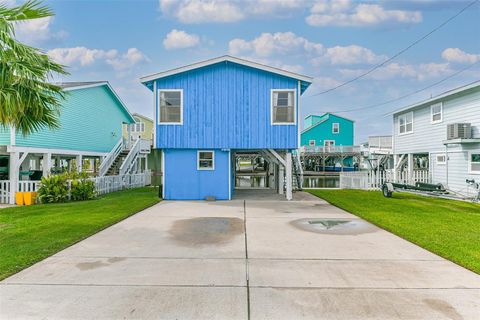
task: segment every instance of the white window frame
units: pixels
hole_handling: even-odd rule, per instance
[[[471,174],[480,174],[480,170],[472,170],[472,155],[475,154],[480,154],[480,150],[476,151],[469,151],[468,154],[468,172]]]
[[[211,171],[215,170],[215,151],[213,150],[197,150],[197,170],[202,171]],[[200,153],[202,152],[207,152],[212,153],[212,167],[210,168],[206,168],[200,167]]]
[[[445,154],[437,154],[435,157],[437,166],[438,165],[442,165],[442,166],[446,165],[447,157],[447,155]],[[439,157],[443,157],[443,161],[439,161]]]
[[[413,111],[399,115],[398,118],[398,133],[400,136],[403,135],[412,134],[414,131],[414,116]],[[412,130],[410,131],[406,131],[407,129],[407,121],[406,123],[407,115],[411,114],[412,123],[411,121],[412,126]],[[401,125],[400,124],[400,120],[401,118],[405,118],[405,132],[401,133],[400,129]]]
[[[329,143],[328,147],[333,147],[337,144],[335,144],[335,140],[324,140],[324,147],[327,147],[326,143],[328,142],[332,142],[334,143],[330,145]]]
[[[316,145],[316,140],[309,140],[309,145],[308,143],[309,147],[315,147]],[[313,141],[313,145],[312,143]]]
[[[339,134],[340,132],[340,123],[336,122],[334,123],[332,123],[332,134]],[[337,131],[334,130],[336,129]]]
[[[145,123],[143,122],[138,122],[131,124],[131,132],[134,133],[141,133],[145,132]],[[139,126],[139,130],[137,130],[137,125]]]
[[[270,99],[271,97],[270,106],[270,115],[271,125],[296,125],[297,123],[297,90],[295,89],[271,89],[271,94]],[[294,117],[294,121],[292,122],[274,122],[273,115],[273,111],[274,105],[273,107],[274,97],[274,92],[293,92],[293,100],[294,106],[293,104]]]
[[[157,92],[157,121],[158,125],[183,125],[183,118],[184,104],[183,93],[183,89],[158,89]],[[160,100],[161,92],[180,92],[180,122],[161,122],[160,119],[161,114],[160,107]]]
[[[431,120],[431,124],[443,123],[443,103],[441,102],[439,103],[432,105],[431,106],[431,115],[430,113]],[[438,106],[440,107],[440,111],[439,113],[435,113],[435,115],[438,114],[440,114],[440,120],[433,121],[434,112],[433,111],[435,107],[439,107]]]

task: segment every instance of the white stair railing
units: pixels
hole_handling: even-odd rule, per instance
[[[120,139],[111,151],[100,165],[99,170],[99,176],[104,176],[112,165],[115,160],[122,151],[124,148],[123,138],[120,138]]]
[[[130,150],[128,154],[124,159],[120,167],[119,171],[119,175],[121,176],[130,173],[130,172],[135,164],[136,161],[140,152],[142,143],[142,139],[137,139]]]

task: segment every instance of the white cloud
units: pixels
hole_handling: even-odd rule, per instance
[[[343,65],[354,64],[373,64],[385,60],[385,56],[376,54],[370,49],[356,45],[344,46],[338,46],[330,48],[326,48],[320,43],[313,42],[303,37],[298,36],[292,32],[280,32],[276,33],[263,33],[257,37],[250,41],[238,38],[234,39],[229,42],[229,52],[233,55],[246,55],[263,58],[273,56],[284,55],[290,58],[301,58],[303,62],[307,61],[316,66],[322,64]]]
[[[53,21],[53,17],[47,17],[43,18],[17,22],[15,27],[16,33],[16,37],[21,41],[31,44],[37,44],[37,43],[53,39],[63,39],[67,34],[63,31],[56,32],[52,32],[50,27]]]
[[[424,80],[433,78],[452,73],[453,71],[448,63],[430,63],[414,65],[410,64],[390,63],[378,69],[374,72],[368,75],[366,78],[381,81],[402,78],[409,79]],[[360,75],[368,71],[364,69],[341,69],[339,73],[348,78],[352,78]]]
[[[320,0],[310,8],[310,14],[306,19],[307,23],[313,26],[371,26],[383,23],[402,23],[407,24],[418,23],[422,21],[422,14],[418,11],[392,10],[384,9],[380,4],[366,3],[359,3],[348,0]]]
[[[180,22],[185,23],[223,22],[235,22],[243,19],[244,17],[243,12],[233,3],[222,0],[183,0],[179,1],[167,0],[160,0],[160,8],[165,15],[172,15],[177,18]]]
[[[371,50],[367,48],[356,45],[352,45],[348,46],[338,46],[327,48],[324,54],[320,57],[313,59],[313,63],[317,65],[323,62],[327,62],[333,65],[337,65],[341,64],[345,65],[356,64],[373,64],[378,63],[386,59],[386,56],[381,55],[377,55]]]
[[[128,69],[141,62],[148,61],[150,60],[137,48],[129,48],[126,53],[121,55],[117,55],[113,58],[106,58],[106,62],[111,65],[117,70],[124,70]]]
[[[474,63],[478,61],[480,61],[480,54],[473,54],[467,53],[458,48],[446,48],[442,53],[442,58],[449,62],[458,63]]]
[[[251,41],[247,41],[243,39],[234,39],[229,42],[229,52],[234,55],[245,54],[245,53],[254,54],[260,57],[265,57],[282,54],[296,54],[302,55],[306,54],[315,55],[323,53],[323,44],[312,42],[302,37],[300,37],[291,32],[279,32],[277,33],[263,33],[259,36]]]
[[[189,48],[197,46],[201,42],[198,36],[194,34],[189,34],[184,31],[174,29],[168,33],[163,41],[163,45],[167,50],[178,49]]]
[[[143,61],[148,61],[148,58],[139,50],[135,48],[129,48],[124,54],[120,54],[117,50],[113,49],[109,50],[91,49],[84,47],[74,47],[70,48],[56,48],[48,51],[47,54],[58,63],[69,66],[76,66],[74,65],[86,66],[91,65],[97,62],[102,61],[110,65],[118,70],[129,68]]]
[[[174,17],[183,23],[189,24],[198,23],[228,23],[240,21],[250,17],[268,16],[269,18],[274,17],[284,17],[291,16],[295,10],[308,6],[308,1],[302,0],[262,0],[252,1],[230,0],[159,0],[160,9],[165,16]]]

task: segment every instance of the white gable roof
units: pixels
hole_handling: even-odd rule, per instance
[[[158,79],[188,71],[199,68],[207,66],[221,62],[227,61],[250,67],[262,70],[307,82],[309,84],[313,82],[313,78],[277,68],[261,64],[243,59],[234,57],[232,56],[226,55],[219,57],[215,58],[192,64],[178,68],[173,69],[162,72],[157,73],[140,78],[141,83],[146,83]]]

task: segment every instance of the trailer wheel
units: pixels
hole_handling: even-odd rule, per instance
[[[382,190],[383,196],[388,198],[392,197],[392,190],[391,192],[386,184],[384,184],[382,188]]]

